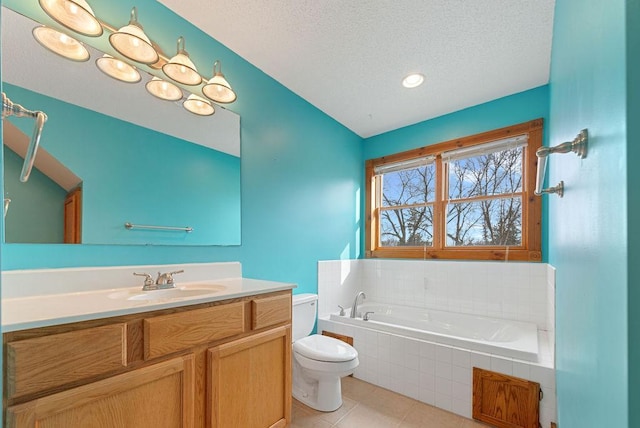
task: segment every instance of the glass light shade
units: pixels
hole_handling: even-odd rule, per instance
[[[53,19],[60,24],[78,33],[88,36],[96,37],[102,35],[103,29],[100,23],[96,18],[94,12],[85,0],[39,0],[40,7]]]
[[[181,90],[177,86],[172,83],[168,82],[157,77],[153,77],[145,86],[148,92],[158,98],[165,100],[172,101],[176,101],[182,98],[183,95]]]
[[[208,82],[203,88],[203,94],[212,100],[219,103],[230,103],[235,101],[237,97],[222,73],[218,73],[212,78]]]
[[[128,59],[145,64],[151,64],[156,63],[159,59],[159,55],[144,32],[141,26],[137,21],[137,13],[136,8],[132,8],[131,17],[129,24],[121,28],[116,32],[109,36],[109,41],[113,48]]]
[[[74,61],[82,62],[86,61],[90,58],[90,54],[84,45],[77,40],[58,31],[45,26],[41,26],[33,29],[32,33],[35,39],[44,47],[54,53]]]
[[[198,115],[205,116],[213,115],[216,111],[209,101],[205,99],[194,94],[192,94],[185,100],[183,104],[184,108],[193,113]]]
[[[221,65],[220,61],[216,60],[213,66],[213,76],[202,89],[205,96],[217,103],[230,103],[235,101],[237,97],[235,93],[221,71]]]
[[[121,60],[106,54],[102,57],[96,60],[96,65],[102,72],[115,79],[128,83],[138,83],[141,79],[141,75],[137,69]]]
[[[163,72],[170,78],[175,81],[182,84],[191,86],[200,84],[202,82],[202,78],[199,74],[194,64],[190,59],[187,52],[184,49],[184,40],[181,36],[178,40],[178,47],[177,54],[173,57],[165,64],[162,67]]]

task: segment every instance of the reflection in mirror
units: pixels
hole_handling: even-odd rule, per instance
[[[50,243],[75,242],[88,244],[240,245],[240,171],[239,116],[218,106],[213,117],[197,117],[169,102],[157,100],[146,92],[143,85],[152,78],[146,75],[139,84],[132,85],[114,81],[98,71],[93,62],[76,63],[57,56],[39,46],[30,33],[37,23],[2,7],[2,89],[13,101],[45,112],[49,118],[44,129],[33,175],[27,183],[20,183],[15,170],[22,165],[21,142],[29,137],[33,123],[12,118],[4,121],[5,198],[11,199],[5,219],[5,242]],[[126,229],[126,222],[143,225],[193,228],[193,232],[174,230]],[[90,47],[92,59],[103,55]]]

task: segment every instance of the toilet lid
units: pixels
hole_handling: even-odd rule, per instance
[[[315,334],[310,336],[305,337],[294,342],[293,347],[294,351],[308,358],[319,361],[332,362],[342,362],[352,360],[358,356],[357,351],[350,345],[337,339],[325,336]]]

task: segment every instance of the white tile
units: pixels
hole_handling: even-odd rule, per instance
[[[452,412],[469,419],[472,417],[472,405],[471,401],[463,400],[452,397],[452,403],[451,410]]]
[[[436,361],[436,367],[435,374],[437,377],[441,377],[450,380],[452,379],[452,366],[451,364],[440,361]]]
[[[405,367],[414,370],[419,371],[420,369],[420,364],[421,358],[417,355],[407,354],[400,360]]]
[[[454,366],[463,367],[467,368],[470,367],[470,355],[469,351],[462,350],[456,349],[452,349],[452,363]]]
[[[436,349],[436,360],[438,361],[445,362],[451,364],[452,362],[452,349],[448,347],[442,346],[437,346]]]
[[[472,352],[470,355],[470,361],[471,367],[476,367],[487,370],[491,370],[491,358],[489,355],[480,353]]]
[[[422,342],[420,345],[420,357],[427,358],[434,360],[436,359],[436,346],[432,343]]]
[[[468,400],[470,401],[472,397],[472,390],[471,385],[459,383],[454,381],[452,384],[452,397],[459,399]]]
[[[435,376],[432,374],[425,373],[421,372],[419,376],[419,384],[421,389],[425,389],[435,391],[436,387],[436,383]]]
[[[436,392],[435,401],[435,406],[448,411],[451,411],[452,399],[453,398],[449,395],[444,394]]]
[[[433,375],[435,375],[436,361],[428,358],[421,358],[420,361],[420,371],[421,373],[425,373]]]
[[[525,379],[530,380],[530,365],[525,363],[522,363],[514,361],[513,364],[513,376]]]
[[[452,380],[463,384],[470,385],[472,384],[472,368],[465,368],[457,366],[453,366],[452,371]]]
[[[435,391],[433,390],[425,389],[421,389],[419,393],[419,399],[420,401],[430,405],[435,405]]]
[[[491,370],[500,373],[508,375],[513,375],[513,360],[504,359],[499,357],[491,356]]]
[[[530,380],[540,383],[544,387],[551,388],[555,388],[555,380],[554,373],[553,369],[548,368],[535,365],[530,365]]]
[[[436,376],[435,380],[436,386],[435,390],[437,394],[445,394],[449,396],[451,396],[452,392],[452,381],[444,378],[438,377]]]

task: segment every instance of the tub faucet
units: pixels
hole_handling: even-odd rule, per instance
[[[360,291],[356,296],[351,310],[350,318],[356,318],[357,315],[358,303],[360,296],[362,296],[363,300],[367,298],[364,292]]]

